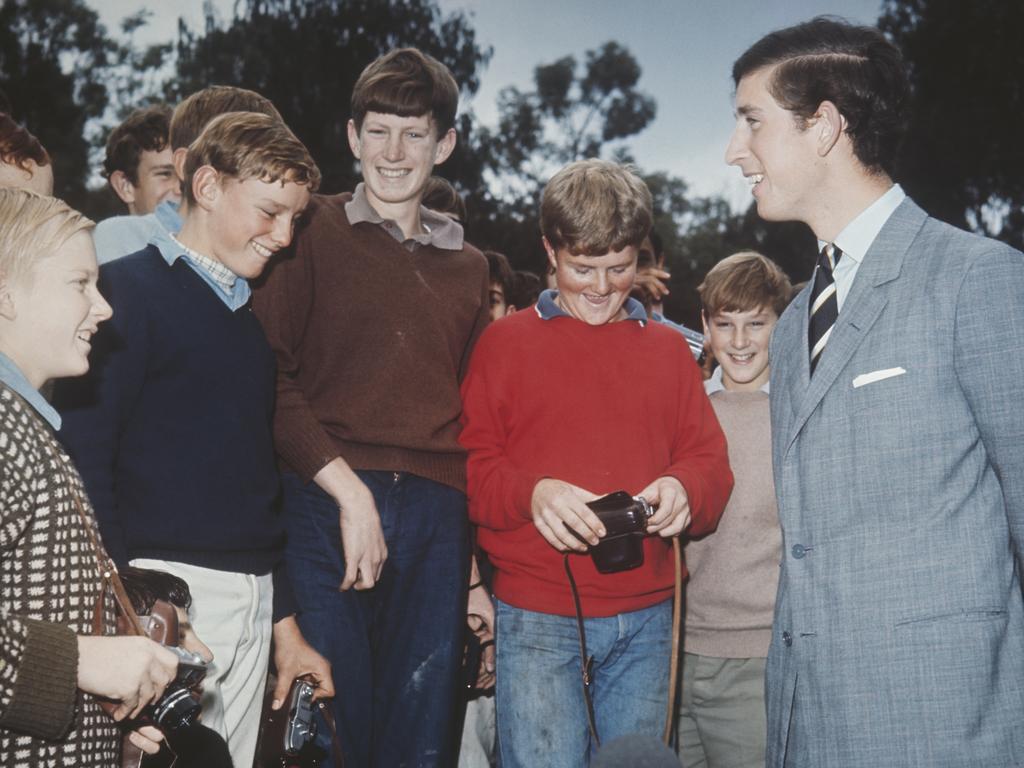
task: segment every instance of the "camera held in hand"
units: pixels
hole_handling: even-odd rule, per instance
[[[201,710],[200,703],[193,694],[193,690],[203,681],[207,670],[207,664],[198,654],[192,653],[178,646],[164,646],[170,651],[178,656],[179,660],[176,677],[166,688],[160,699],[145,708],[139,720],[148,721],[166,731],[191,726],[196,722]]]
[[[639,567],[644,561],[643,543],[648,521],[655,511],[651,504],[641,496],[634,497],[623,491],[619,491],[587,503],[588,507],[596,514],[606,529],[606,535],[595,545],[591,545],[589,550],[598,571],[605,574],[620,572]],[[570,528],[571,532],[581,541],[586,542],[577,532]]]

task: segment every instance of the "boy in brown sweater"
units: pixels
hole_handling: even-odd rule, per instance
[[[454,765],[453,735],[469,569],[465,491],[465,453],[456,440],[461,406],[458,386],[474,342],[489,320],[487,264],[481,253],[464,242],[461,225],[420,205],[432,169],[453,152],[458,88],[447,67],[415,49],[399,49],[382,56],[364,70],[353,91],[348,140],[364,176],[353,194],[313,197],[292,257],[276,264],[252,304],[278,359],[278,386],[274,433],[283,475],[288,570],[301,608],[300,627],[313,646],[331,661],[340,696],[333,703],[346,764],[355,766]],[[474,599],[487,599],[483,589],[473,589]]]
[[[712,268],[699,288],[705,336],[719,366],[704,385],[728,442],[729,460],[735,479],[733,492],[715,532],[686,544],[685,555],[690,577],[687,589],[682,696],[678,734],[681,761],[686,768],[763,767],[765,739],[764,671],[770,638],[781,551],[781,539],[772,474],[768,388],[769,370],[768,347],[771,331],[793,293],[788,278],[774,263],[757,253],[743,252],[727,257]]]

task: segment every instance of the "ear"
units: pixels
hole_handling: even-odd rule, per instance
[[[187,157],[187,148],[176,148],[172,154],[172,161],[175,173],[180,183],[183,182],[185,177],[185,161]]]
[[[360,159],[361,149],[361,144],[359,134],[353,119],[350,119],[347,124],[347,135],[350,148],[354,156],[357,160]]]
[[[542,243],[548,258],[549,265],[553,271],[557,268],[557,262],[555,249],[551,245],[546,236],[542,236]]]
[[[437,165],[443,163],[452,153],[456,145],[457,137],[454,128],[451,128],[439,139],[436,150],[434,164]]]
[[[110,176],[108,180],[111,187],[120,200],[130,207],[135,203],[135,185],[133,185],[124,172],[120,170],[115,170]]]
[[[846,121],[834,103],[826,100],[821,103],[815,115],[813,124],[808,129],[814,131],[818,155],[823,158],[829,154],[842,137],[847,125]]]
[[[701,315],[703,334],[706,340],[710,335],[709,331],[708,318],[706,312],[702,308]]]
[[[205,165],[197,169],[193,175],[191,184],[194,198],[198,207],[208,211],[214,207],[222,192],[222,175],[211,166]]]
[[[10,282],[6,274],[0,272],[0,318],[10,321],[16,320],[17,313],[14,299],[11,289]]]

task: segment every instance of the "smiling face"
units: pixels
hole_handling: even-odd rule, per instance
[[[367,197],[373,208],[384,218],[400,221],[407,217],[411,209],[418,209],[424,189],[435,165],[441,163],[448,158],[455,146],[455,131],[450,129],[440,139],[436,135],[436,127],[430,116],[404,117],[393,114],[370,111],[366,113],[359,131],[350,119],[348,126],[348,138],[353,153],[360,162]]]
[[[545,238],[544,243],[550,263],[554,269],[554,276],[558,294],[557,302],[561,308],[571,316],[590,325],[600,325],[625,319],[623,307],[636,278],[637,246],[631,246],[599,256],[573,255],[566,247],[555,251]]]
[[[172,151],[169,146],[160,151],[144,150],[141,154],[137,171],[138,184],[134,185],[126,178],[125,182],[130,189],[126,194],[121,191],[116,190],[129,207],[130,214],[143,215],[153,212],[158,205],[165,200],[181,201],[180,182],[174,170]]]
[[[762,68],[743,77],[738,85],[735,100],[736,123],[725,157],[727,164],[738,166],[751,184],[759,215],[766,220],[775,221],[796,220],[806,222],[814,217],[821,204],[820,191],[823,185],[823,174],[816,133],[811,130],[812,121],[802,129],[797,124],[792,113],[778,104],[768,89],[772,74],[772,68]]]
[[[39,256],[28,269],[10,279],[0,277],[0,314],[3,318],[2,337],[3,352],[14,361],[33,387],[38,388],[50,379],[84,374],[88,369],[91,340],[100,323],[112,317],[112,310],[97,289],[98,268],[90,234],[81,230],[65,242],[51,255]]]
[[[727,390],[744,391],[757,391],[768,381],[770,372],[769,368],[768,349],[771,333],[779,316],[771,309],[758,308],[746,311],[718,311],[709,318],[704,317],[704,332],[715,358],[722,367],[722,384]]]
[[[255,177],[241,181],[220,175],[208,166],[196,172],[193,183],[198,204],[208,212],[207,226],[198,239],[183,243],[220,262],[238,276],[249,279],[257,277],[277,251],[290,245],[295,223],[309,202],[310,194],[308,186],[288,181],[267,182]]]

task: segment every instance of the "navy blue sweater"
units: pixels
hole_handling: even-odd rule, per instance
[[[99,287],[115,311],[95,336],[89,375],[59,383],[55,400],[64,421],[59,435],[80,470],[99,521],[104,544],[117,564],[134,558],[157,558],[237,573],[268,574],[283,562],[283,526],[277,505],[279,488],[271,432],[275,382],[275,358],[255,317],[247,308],[232,312],[182,258],[169,265],[153,245],[142,251],[102,266]],[[275,573],[275,620],[292,600],[281,572]]]

